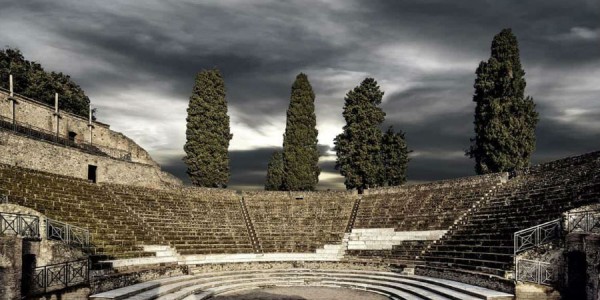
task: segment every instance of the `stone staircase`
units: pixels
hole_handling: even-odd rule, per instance
[[[350,234],[346,233],[343,238],[341,244],[327,244],[322,247],[324,248],[320,248],[316,250],[316,254],[326,256],[330,256],[334,258],[334,260],[341,260],[345,256],[348,249],[349,240]]]
[[[359,210],[361,201],[361,196],[360,194],[356,200],[355,200],[347,226],[345,231],[346,233],[350,233],[354,227],[355,220]]]
[[[255,253],[262,253],[262,247],[258,238],[250,217],[243,197],[240,198],[240,203],[242,210],[243,217],[246,224],[247,229],[249,238],[251,242]]]
[[[218,272],[204,273],[166,278],[142,283],[89,296],[92,300],[126,299],[148,300],[153,299],[187,300],[198,299],[205,299],[237,291],[264,287],[283,286],[335,287],[362,290],[384,295],[392,299],[421,300],[446,300],[450,299],[471,300],[481,299],[498,300],[506,300],[513,299],[513,295],[448,280],[378,271],[339,270],[282,269],[280,270],[253,270]]]
[[[154,265],[172,264],[176,264],[182,260],[182,256],[177,253],[176,249],[169,246],[163,245],[144,245],[140,247],[142,247],[143,251],[150,254],[151,256],[144,257],[123,259],[113,260],[103,260],[99,262],[105,265],[110,264],[110,267],[117,269],[127,267],[132,267]]]

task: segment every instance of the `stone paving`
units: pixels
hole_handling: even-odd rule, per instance
[[[387,297],[373,293],[363,291],[337,288],[311,287],[275,287],[256,290],[251,290],[233,293],[229,295],[224,295],[213,298],[215,300],[287,300],[384,300],[388,299]]]

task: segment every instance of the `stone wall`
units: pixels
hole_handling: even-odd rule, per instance
[[[12,236],[0,236],[0,300],[16,300],[21,299],[21,280],[22,258],[21,254],[22,252],[22,239]]]
[[[70,246],[60,241],[48,240],[45,235],[45,230],[44,221],[46,218],[43,214],[30,208],[12,204],[0,204],[0,212],[22,214],[37,216],[40,220],[40,239],[25,240],[19,237],[10,235],[0,236],[0,300],[14,300],[21,299],[21,284],[22,278],[28,278],[23,273],[24,257],[29,256],[34,257],[31,267],[39,267],[84,259],[88,257],[80,248]],[[89,293],[89,288],[83,287],[77,287],[51,293],[30,299],[85,299]]]
[[[53,292],[49,292],[45,295],[35,296],[27,298],[33,300],[80,300],[87,299],[90,294],[90,288],[85,286],[77,286],[75,287],[70,287],[66,289],[58,291]]]
[[[383,187],[367,189],[364,191],[364,195],[394,193],[418,190],[424,190],[453,187],[454,188],[459,188],[462,186],[466,186],[479,184],[489,182],[506,182],[508,179],[508,173],[502,172],[504,173],[496,173],[484,175],[472,176],[453,179],[442,180],[433,182],[417,184],[407,184],[399,186]]]
[[[190,195],[199,198],[207,199],[205,198],[220,200],[225,200],[223,199],[239,201],[240,197],[240,192],[233,190],[217,188],[211,188],[191,186],[177,186],[171,188],[182,193],[186,195]]]
[[[562,299],[560,293],[552,287],[534,284],[526,283],[517,283],[515,289],[515,293],[516,299],[521,300],[558,300]]]
[[[102,149],[107,148],[115,149],[131,153],[131,157],[132,161],[156,166],[157,164],[143,148],[138,145],[132,140],[121,133],[110,130],[109,125],[94,121],[92,123],[93,127],[91,139],[92,143]],[[56,118],[54,114],[54,107],[48,105],[44,103],[15,94],[13,98],[16,99],[15,120],[51,132],[56,132]],[[88,119],[83,117],[66,112],[59,112],[61,116],[58,122],[59,126],[58,132],[64,136],[68,136],[70,131],[76,134],[75,141],[90,143],[90,131],[88,125]],[[4,90],[0,90],[0,116],[6,119],[12,120],[12,101],[8,101],[9,93]]]
[[[36,266],[42,266],[82,259],[88,256],[79,248],[69,246],[60,241],[48,240],[45,235],[46,230],[45,223],[46,216],[33,209],[15,204],[0,204],[0,212],[37,216],[40,221],[40,240],[32,241],[24,241],[22,248],[22,254],[34,254],[36,257]]]
[[[334,199],[346,199],[354,201],[356,197],[357,193],[356,191],[243,191],[241,194],[249,199],[260,199],[283,200],[304,199],[309,200],[313,199],[317,200]]]
[[[174,266],[156,266],[147,268],[143,268],[126,272],[96,276],[91,279],[90,286],[91,294],[99,293],[147,281],[176,276],[181,275],[188,274],[188,266]]]
[[[88,177],[88,165],[97,166],[97,183],[113,183],[155,188],[159,188],[165,185],[182,185],[181,181],[170,174],[162,171],[157,165],[153,165],[124,161],[104,156],[93,155],[76,148],[62,146],[17,135],[8,131],[0,130],[0,163],[8,164],[41,171],[84,179]]]

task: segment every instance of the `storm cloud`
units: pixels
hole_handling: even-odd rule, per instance
[[[54,1],[32,0],[28,1],[0,1],[0,39],[3,45],[20,48],[28,59],[38,61],[48,69],[69,74],[82,86],[98,109],[98,118],[137,141],[169,172],[186,180],[183,158],[186,109],[195,74],[203,69],[220,68],[225,78],[233,138],[231,142],[231,188],[262,188],[270,154],[281,146],[291,85],[297,73],[306,72],[315,90],[319,141],[322,146],[320,189],[343,188],[343,180],[334,169],[333,139],[341,130],[344,123],[341,115],[345,94],[367,76],[374,77],[385,92],[383,107],[387,115],[385,124],[404,131],[412,154],[407,175],[411,183],[473,175],[473,162],[463,155],[473,134],[472,115],[475,107],[472,101],[474,72],[479,62],[488,58],[491,38],[503,28],[510,27],[519,39],[522,63],[526,71],[527,93],[534,98],[541,118],[537,131],[537,149],[532,160],[536,163],[600,149],[600,2],[590,0],[560,1],[341,1],[159,1]]]

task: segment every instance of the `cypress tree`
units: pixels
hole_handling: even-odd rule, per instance
[[[475,159],[476,164],[475,169],[478,174],[484,174],[494,172],[507,171],[517,168],[523,168],[529,165],[531,155],[535,148],[535,128],[538,121],[538,115],[532,98],[523,96],[526,85],[524,77],[525,73],[521,66],[517,39],[510,29],[504,29],[494,37],[491,49],[491,58],[486,62],[482,61],[476,71],[475,90],[473,100],[476,104],[475,113],[475,137],[471,139],[471,145],[465,154]]]
[[[266,182],[265,185],[265,190],[276,191],[282,189],[284,173],[283,160],[283,156],[281,151],[275,151],[272,156],[270,161],[268,165]]]
[[[194,185],[198,186],[223,188],[227,186],[230,174],[228,149],[232,134],[230,133],[229,118],[227,111],[226,93],[223,79],[218,69],[203,71],[197,74],[193,91],[189,101],[186,134],[187,139],[184,149],[186,153],[184,160],[187,166],[187,173]]]
[[[382,133],[379,126],[384,120],[385,114],[379,106],[384,93],[373,78],[366,78],[362,83],[346,94],[343,115],[346,122],[342,133],[335,138],[335,147],[337,158],[336,167],[345,178],[345,185],[347,189],[357,189],[360,194],[367,188],[384,185],[385,173],[381,149]]]
[[[392,126],[390,126],[383,136],[382,141],[382,149],[383,161],[385,169],[385,183],[389,186],[395,186],[403,184],[406,180],[406,173],[407,165],[409,160],[408,155],[409,151],[405,140],[405,134],[402,131],[395,133]]]
[[[290,103],[287,113],[286,130],[285,130],[283,146],[283,166],[284,170],[283,185],[283,189],[292,191],[307,190],[314,190],[318,182],[318,177],[320,173],[320,169],[318,165],[319,154],[317,146],[317,141],[318,132],[316,127],[315,104],[314,106],[315,95],[306,75],[300,72],[292,86]]]

